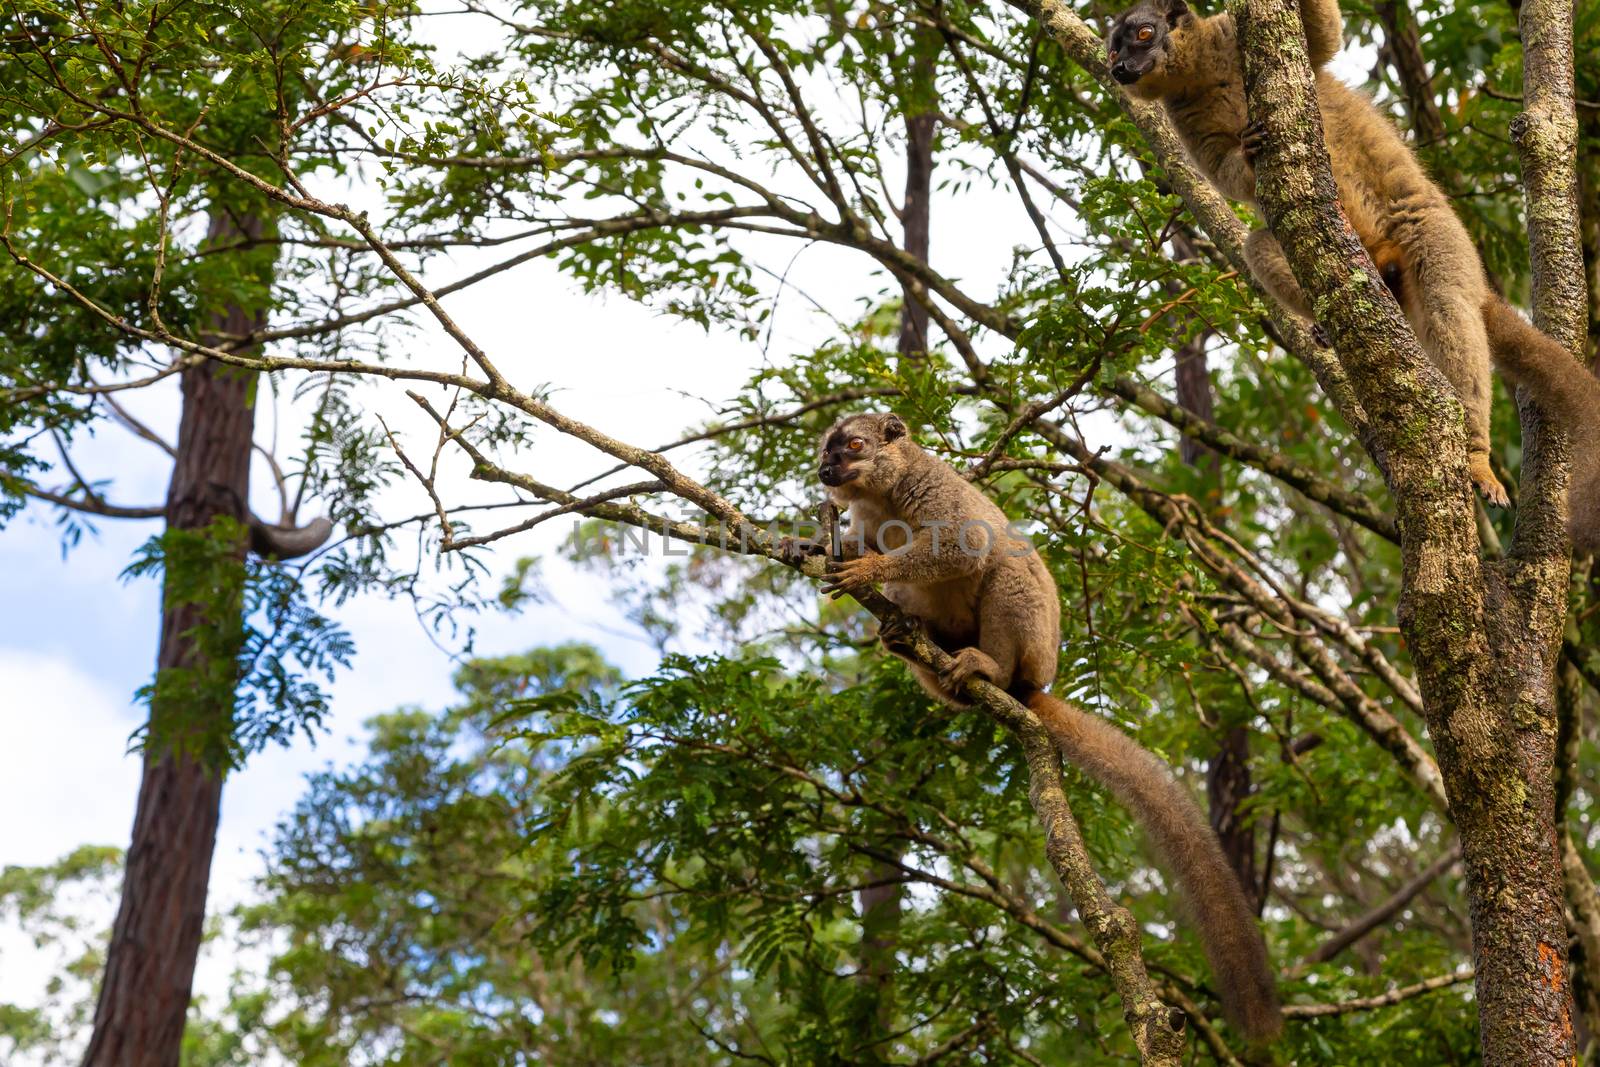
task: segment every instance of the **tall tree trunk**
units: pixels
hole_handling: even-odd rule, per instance
[[[868,986],[867,1008],[862,1014],[860,1033],[861,1057],[864,1063],[890,1062],[892,1050],[882,1041],[894,1030],[894,974],[899,937],[903,888],[897,880],[902,873],[897,864],[886,861],[874,861],[870,870],[870,881],[883,882],[861,889],[858,895],[862,930],[860,980]]]
[[[1260,890],[1256,859],[1256,835],[1241,809],[1254,790],[1249,765],[1249,729],[1244,723],[1215,730],[1217,748],[1208,765],[1206,782],[1209,819],[1229,863],[1253,907],[1257,907]],[[1207,422],[1214,422],[1214,393],[1205,346],[1210,331],[1203,331],[1175,348],[1175,394],[1179,406]],[[1197,469],[1206,481],[1205,506],[1219,506],[1222,482],[1221,457],[1195,438],[1183,434],[1179,440],[1179,456],[1186,465]],[[1195,261],[1200,254],[1181,229],[1171,237],[1172,257],[1179,262]],[[1181,337],[1186,323],[1175,332]]]
[[[1209,762],[1206,781],[1209,819],[1229,863],[1253,907],[1258,904],[1259,878],[1257,871],[1255,830],[1244,817],[1243,806],[1254,790],[1249,765],[1249,728],[1243,724],[1220,727],[1215,733],[1217,749]],[[1214,421],[1214,393],[1205,350],[1207,334],[1203,332],[1181,345],[1175,352],[1175,381],[1177,401],[1181,407],[1208,422]],[[1220,457],[1196,439],[1184,434],[1179,441],[1179,454],[1184,463],[1199,470],[1208,483],[1205,501],[1208,507],[1220,504],[1221,474]],[[1175,259],[1194,255],[1192,244],[1176,235],[1172,243]]]
[[[929,254],[930,203],[932,189],[933,145],[936,116],[926,111],[906,115],[907,155],[907,174],[901,221],[904,235],[904,249],[925,264]],[[919,356],[928,350],[929,312],[907,289],[904,293],[898,347],[902,356]]]
[[[919,261],[928,262],[930,242],[930,213],[934,159],[933,149],[937,117],[937,60],[943,40],[936,31],[925,30],[913,35],[909,59],[908,88],[902,103],[907,141],[906,154],[906,181],[900,217],[904,250]],[[898,349],[902,357],[924,355],[929,347],[929,313],[907,287],[903,292]]]
[[[1254,789],[1249,766],[1249,728],[1244,723],[1221,728],[1216,732],[1218,747],[1207,772],[1207,796],[1210,821],[1224,852],[1253,909],[1259,904],[1260,878],[1257,870],[1255,829],[1244,817],[1242,809]]]
[[[1207,422],[1214,422],[1214,393],[1205,346],[1211,332],[1208,328],[1184,342],[1178,343],[1190,325],[1190,320],[1180,315],[1174,332],[1175,386],[1177,404]],[[1221,458],[1197,439],[1182,434],[1179,445],[1180,457],[1185,464],[1201,469],[1209,478],[1215,491],[1221,491]],[[1175,262],[1188,263],[1199,261],[1202,257],[1186,227],[1174,230],[1170,241],[1171,255]],[[1173,281],[1168,287],[1175,298],[1181,292],[1182,286]]]
[[[1571,557],[1566,531],[1567,444],[1532,405],[1522,405],[1525,459],[1515,534],[1504,562],[1482,559],[1466,472],[1465,438],[1459,405],[1421,351],[1337,202],[1297,5],[1290,0],[1233,0],[1250,116],[1264,125],[1266,146],[1256,161],[1260,206],[1337,351],[1382,452],[1402,534],[1401,627],[1421,683],[1424,711],[1462,846],[1472,925],[1480,1040],[1486,1064],[1573,1063],[1575,1050],[1561,866],[1553,812],[1557,723],[1554,668],[1565,618]],[[1526,109],[1511,126],[1524,162],[1537,323],[1577,352],[1586,308],[1577,232],[1571,0],[1524,0],[1521,11]]]
[[[1208,333],[1201,333],[1178,348],[1175,354],[1175,383],[1177,403],[1185,409],[1208,422],[1214,421],[1214,397],[1205,345]],[[1220,458],[1197,439],[1184,435],[1180,437],[1180,458],[1191,467],[1203,467],[1214,482],[1220,478]]]
[[[871,1039],[864,1041],[867,1063],[889,1059],[890,1049],[878,1040],[892,1032],[894,1020],[893,976],[896,963],[903,895],[899,866],[880,860],[870,868],[870,880],[876,883],[858,892],[862,923],[861,980],[870,986]],[[907,142],[905,191],[901,212],[904,250],[919,260],[928,262],[935,117],[922,96],[931,96],[938,37],[924,34],[919,55],[913,61],[913,86],[905,120]],[[902,359],[923,359],[928,351],[929,312],[908,288],[903,293],[897,351]]]
[[[204,732],[208,737],[231,728],[232,694],[196,687],[196,699],[175,708],[158,695],[150,710],[154,742],[147,750],[121,895],[96,1008],[92,1037],[84,1060],[85,1067],[177,1067],[202,928],[226,765],[183,745],[186,735]],[[167,531],[202,531],[219,519],[235,520],[242,531],[249,522],[248,493],[253,426],[252,374],[204,361],[181,373],[182,412],[166,507]],[[205,604],[176,600],[170,574],[179,561],[169,558],[156,672],[218,671],[216,646],[203,647],[194,630],[217,622]],[[239,225],[220,212],[212,216],[208,240],[212,244],[261,233],[260,220],[248,217]],[[217,319],[217,334],[236,336],[263,326],[265,313],[234,306]],[[181,718],[176,737],[159,725]],[[246,543],[241,536],[236,556],[242,569]]]
[[[1427,153],[1431,163],[1435,148],[1444,140],[1445,129],[1432,86],[1414,17],[1395,0],[1384,0],[1376,5],[1375,10],[1385,28],[1385,38],[1380,50],[1380,58],[1394,69],[1406,90],[1407,108],[1417,149]]]
[[[1580,198],[1580,234],[1585,263],[1588,294],[1587,348],[1584,355],[1591,369],[1600,373],[1600,152],[1590,151],[1580,156],[1578,174]],[[1580,143],[1588,145],[1600,144],[1600,109],[1586,108],[1579,113]]]

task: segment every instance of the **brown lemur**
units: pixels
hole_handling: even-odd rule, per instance
[[[1351,90],[1321,68],[1341,46],[1342,23],[1336,0],[1301,0],[1300,11],[1317,85],[1328,148],[1344,209],[1427,351],[1456,388],[1466,406],[1474,481],[1490,502],[1502,502],[1505,494],[1486,466],[1488,386],[1484,347],[1507,378],[1523,385],[1573,436],[1570,528],[1577,551],[1600,551],[1600,382],[1556,342],[1530,324],[1488,285],[1478,256],[1442,190],[1428,178],[1398,132],[1365,95]],[[1255,202],[1252,160],[1260,130],[1247,124],[1240,62],[1232,19],[1226,14],[1198,19],[1181,0],[1145,0],[1116,18],[1107,45],[1111,73],[1133,96],[1161,100],[1196,163],[1224,196]],[[1309,310],[1278,243],[1266,230],[1252,232],[1245,249],[1254,275],[1281,301],[1309,318]],[[1482,320],[1481,332],[1466,310],[1475,305]]]
[[[1032,545],[1012,526],[1000,508],[947,464],[918,445],[896,414],[860,414],[838,421],[821,439],[819,475],[833,503],[850,514],[846,559],[830,565],[831,583],[824,590],[838,595],[881,584],[886,597],[925,626],[930,637],[953,658],[953,666],[941,675],[907,659],[918,681],[934,697],[957,708],[969,702],[960,694],[968,679],[978,675],[1010,693],[1038,716],[1066,760],[1106,786],[1137,817],[1166,867],[1176,875],[1185,905],[1199,929],[1225,1013],[1252,1041],[1271,1041],[1281,1030],[1281,1013],[1266,950],[1252,910],[1205,817],[1164,763],[1109,722],[1043,692],[1055,677],[1060,643],[1060,601],[1053,577]],[[792,560],[822,550],[814,542],[789,541],[785,547]],[[883,633],[885,646],[896,652],[896,634]]]
[[[1465,408],[1471,480],[1488,503],[1504,507],[1509,499],[1489,465],[1490,345],[1486,316],[1516,312],[1492,296],[1475,245],[1441,189],[1428,177],[1398,131],[1366,95],[1348,87],[1323,68],[1342,44],[1342,21],[1337,0],[1300,0],[1300,8],[1332,170],[1345,214],[1397,298],[1422,347],[1453,386]],[[1260,145],[1260,126],[1248,124],[1240,58],[1233,19],[1226,12],[1201,19],[1182,0],[1144,0],[1115,17],[1107,42],[1110,75],[1136,98],[1161,101],[1197,167],[1225,197],[1256,204],[1253,158]],[[1313,316],[1277,240],[1262,228],[1249,234],[1244,251],[1254,277],[1278,300],[1309,320]]]

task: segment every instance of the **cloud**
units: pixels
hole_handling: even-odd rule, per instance
[[[130,714],[128,695],[111,689],[58,656],[0,648],[0,682],[6,695],[7,708],[0,716],[0,809],[11,813],[0,852],[0,864],[36,865],[49,862],[81,843],[127,844],[140,775],[140,758],[127,752],[129,733],[138,716]]]

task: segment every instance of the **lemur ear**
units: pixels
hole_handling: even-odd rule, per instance
[[[883,420],[882,429],[885,442],[891,442],[907,435],[908,430],[904,422],[895,414],[887,414]]]
[[[1184,0],[1168,0],[1167,7],[1167,19],[1169,27],[1175,27],[1183,18],[1189,14],[1189,8]]]

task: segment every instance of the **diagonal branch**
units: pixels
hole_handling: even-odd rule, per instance
[[[1063,0],[1008,0],[1012,5],[1034,18],[1069,56],[1102,85],[1144,137],[1177,194],[1241,279],[1252,279],[1243,251],[1247,230],[1229,203],[1206,182],[1188,161],[1176,132],[1157,105],[1133,100],[1114,85],[1106,72],[1104,42]],[[1366,413],[1336,353],[1317,344],[1306,324],[1257,286],[1256,293],[1270,310],[1272,323],[1293,354],[1312,370],[1323,390],[1381,468],[1386,464],[1383,444],[1370,430]]]
[[[1394,894],[1323,941],[1294,968],[1293,973],[1298,974],[1312,966],[1332,959],[1344,950],[1387,922],[1443,874],[1459,862],[1461,853],[1460,844],[1456,842],[1423,870],[1396,890]]]
[[[259,556],[285,560],[304,556],[322,546],[332,534],[335,527],[329,518],[319,517],[301,527],[272,524],[252,514],[249,518],[250,549]],[[110,518],[144,520],[164,518],[167,511],[165,505],[135,506],[113,504],[96,495],[79,497],[49,490],[31,483],[24,483],[23,488],[28,495],[56,506],[79,512]]]
[[[1466,968],[1455,973],[1439,976],[1408,986],[1398,988],[1380,995],[1335,1003],[1285,1005],[1284,1017],[1306,1019],[1341,1015],[1389,1007],[1421,995],[1473,980],[1476,974],[1472,968]]]
[[[1149,413],[1169,423],[1186,435],[1202,441],[1217,451],[1274,477],[1311,499],[1341,513],[1389,542],[1398,543],[1399,533],[1393,517],[1382,513],[1368,498],[1324,479],[1280,454],[1242,439],[1226,428],[1202,419],[1131,378],[1119,377],[1108,386],[1110,391]]]

